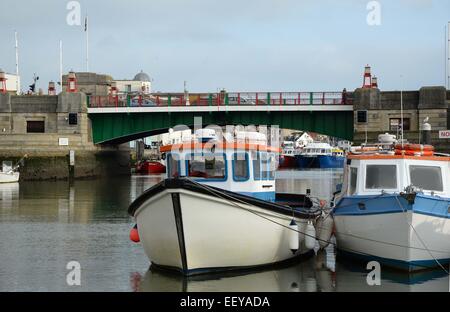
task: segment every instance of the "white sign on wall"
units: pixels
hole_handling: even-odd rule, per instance
[[[450,139],[450,130],[440,130],[439,133],[439,139]]]
[[[69,144],[69,139],[67,138],[59,138],[59,146],[68,146]]]
[[[74,150],[70,150],[69,154],[69,158],[70,166],[74,166],[75,164],[75,152]]]

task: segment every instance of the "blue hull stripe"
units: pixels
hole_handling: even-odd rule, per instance
[[[267,201],[274,202],[276,197],[275,192],[237,192],[240,194],[253,197],[256,198]]]
[[[339,216],[362,216],[380,214],[386,214],[401,213],[405,210],[420,214],[449,219],[450,217],[449,209],[450,205],[450,198],[435,197],[419,194],[415,198],[414,204],[409,204],[406,199],[399,195],[367,196],[351,196],[342,198],[337,204],[333,212],[334,215]],[[398,202],[398,200],[401,204],[401,207]]]

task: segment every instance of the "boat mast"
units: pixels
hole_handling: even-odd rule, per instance
[[[401,98],[400,101],[401,119],[401,133],[400,131],[401,141],[402,148],[403,150],[404,138],[404,132],[403,125],[404,127],[403,110],[403,75],[401,75],[401,89],[400,94]]]

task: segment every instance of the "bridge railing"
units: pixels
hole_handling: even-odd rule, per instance
[[[175,93],[171,94],[167,93],[145,94],[121,94],[114,96],[95,96],[91,95],[87,96],[88,107],[156,107],[185,106],[224,106],[228,105],[232,106],[259,105],[349,105],[353,104],[352,93],[334,92],[221,92],[217,93],[192,93],[187,96],[183,93]]]

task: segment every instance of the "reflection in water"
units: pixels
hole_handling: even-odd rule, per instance
[[[363,291],[367,292],[372,291],[395,292],[449,292],[449,275],[441,269],[425,270],[412,273],[408,273],[388,268],[381,267],[381,286],[369,286],[366,281],[368,270],[366,270],[367,263],[363,263],[348,259],[342,259],[338,257],[337,268],[337,272],[336,291]]]
[[[445,292],[449,291],[449,277],[443,270],[436,270],[420,272],[410,274],[382,268],[381,286],[369,286],[366,281],[369,271],[365,269],[365,264],[343,261],[336,264],[334,247],[328,247],[324,250],[318,251],[314,257],[288,267],[238,275],[232,275],[202,276],[185,278],[180,275],[156,270],[148,270],[143,277],[139,275],[139,282],[133,281],[135,291],[150,292],[208,292],[212,291],[223,292],[280,292],[355,292],[369,292],[373,291],[392,292],[425,291]]]
[[[12,201],[18,199],[19,195],[19,183],[17,182],[15,183],[6,183],[0,184],[0,191],[1,207],[4,209],[8,209],[12,208]]]
[[[141,245],[131,243],[128,238],[129,230],[134,223],[127,213],[128,204],[145,190],[161,180],[163,176],[134,176],[105,180],[78,180],[71,185],[65,181],[42,181],[0,185],[0,291],[291,291],[414,291],[418,290],[448,291],[448,276],[443,275],[441,271],[429,271],[410,275],[382,270],[382,283],[380,287],[366,285],[367,272],[364,265],[349,263],[340,259],[336,264],[334,247],[330,246],[324,251],[318,252],[316,256],[291,266],[246,274],[183,279],[179,276],[149,270],[149,263]],[[304,193],[309,188],[314,196],[324,199],[328,199],[341,179],[343,171],[329,170],[311,170],[307,171],[281,171],[277,173],[277,191],[282,192]],[[71,287],[66,285],[66,263],[73,260],[81,263],[81,287]]]
[[[230,274],[204,277],[202,276],[185,278],[179,275],[158,271],[149,270],[141,280],[139,291],[154,291],[158,292],[165,291],[183,291],[194,292],[205,291],[234,292],[295,292],[299,291],[310,292],[314,292],[318,290],[317,282],[314,269],[314,257],[294,265],[274,270],[269,270],[247,274],[235,275]]]

